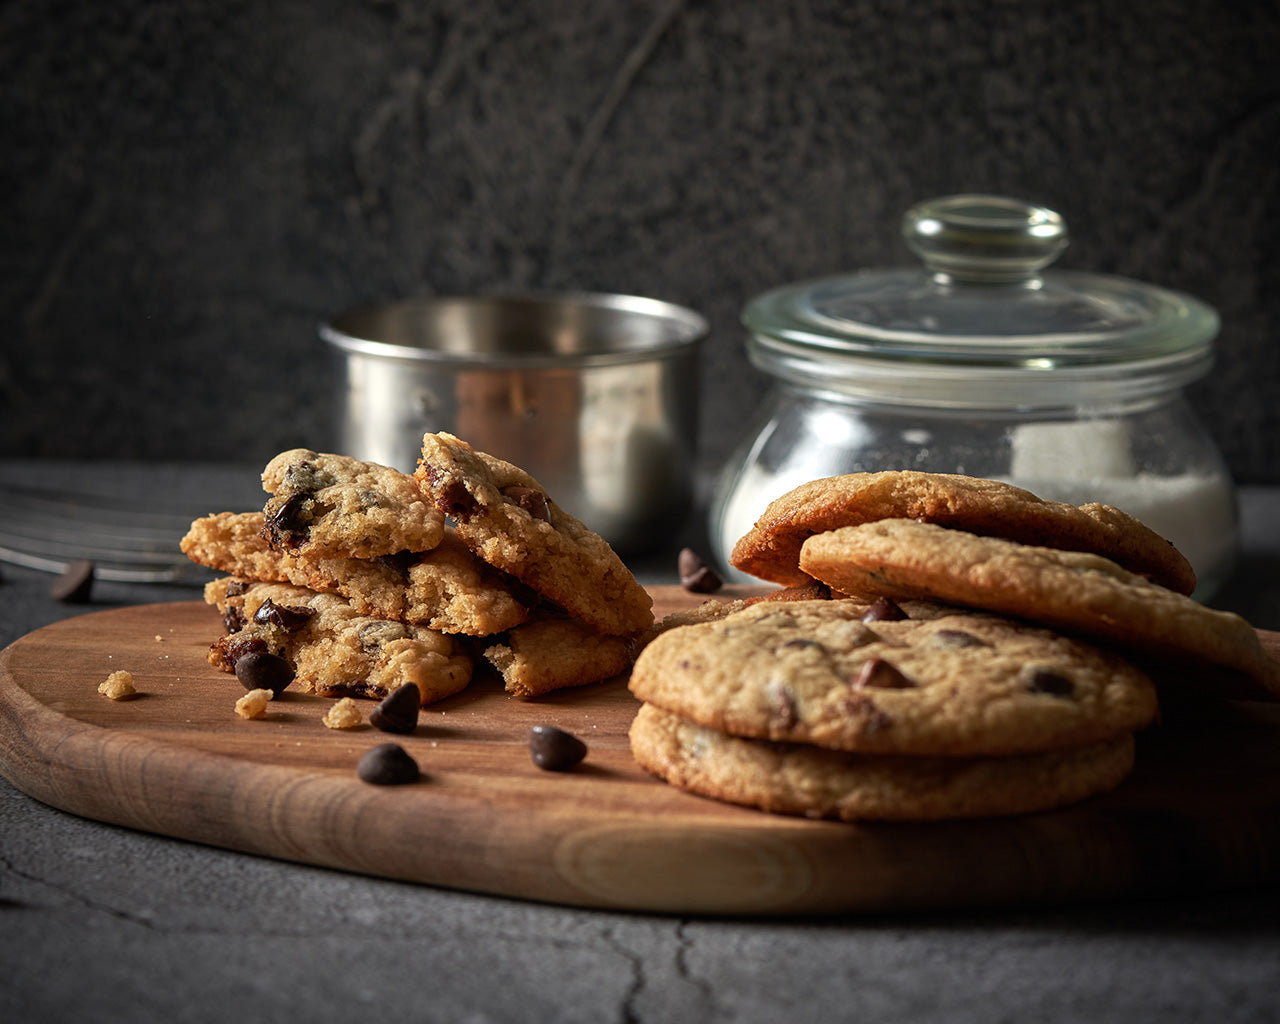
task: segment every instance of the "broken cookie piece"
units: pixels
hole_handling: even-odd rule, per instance
[[[634,661],[638,642],[631,638],[602,634],[565,615],[545,613],[507,633],[501,642],[488,646],[483,656],[501,673],[507,692],[517,696],[530,697],[561,689],[581,686],[611,678],[625,672]]]
[[[233,576],[261,581],[285,582],[310,589],[342,594],[361,614],[424,626],[444,632],[480,636],[502,632],[526,620],[538,597],[513,578],[478,559],[447,527],[438,545],[425,552],[405,551],[375,558],[360,558],[309,549],[293,551],[273,548],[263,535],[266,519],[262,512],[219,513],[194,521],[180,545],[191,561]]]
[[[425,434],[421,460],[415,476],[422,493],[437,511],[453,520],[458,537],[482,560],[507,573],[596,631],[619,636],[635,635],[653,624],[652,599],[604,539],[557,505],[535,479],[517,467],[477,450],[451,434]]]
[[[341,455],[320,453],[307,449],[295,449],[279,454],[269,462],[262,474],[263,487],[271,496],[264,508],[263,535],[271,546],[288,551],[320,551],[358,558],[373,558],[408,551],[418,552],[433,549],[443,537],[443,518],[423,497],[411,477],[391,468]]]
[[[210,663],[228,672],[235,671],[238,661],[251,654],[267,653],[288,661],[302,691],[329,696],[349,696],[381,699],[408,682],[418,687],[423,705],[441,700],[462,690],[471,679],[472,660],[453,637],[430,629],[360,615],[343,597],[282,584],[256,583],[224,578],[210,582],[205,589],[205,601],[218,607],[228,624],[238,627],[216,641],[209,654]]]

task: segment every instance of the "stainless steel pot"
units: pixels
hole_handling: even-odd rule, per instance
[[[525,293],[416,299],[346,311],[320,327],[320,336],[338,352],[342,368],[338,445],[343,453],[410,472],[416,465],[424,432],[450,431],[482,451],[513,463],[535,476],[555,501],[622,550],[641,550],[660,541],[685,518],[691,502],[696,453],[698,352],[708,327],[703,317],[686,308],[647,298],[589,293]]]

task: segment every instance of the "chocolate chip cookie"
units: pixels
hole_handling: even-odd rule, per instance
[[[444,517],[423,498],[412,477],[387,467],[341,455],[317,453],[308,449],[294,449],[275,456],[262,472],[263,487],[271,496],[264,508],[264,534],[272,547],[288,551],[323,552],[355,558],[374,558],[406,551],[419,552],[433,549],[443,538]]]
[[[805,572],[848,594],[927,599],[1007,614],[1154,656],[1191,658],[1246,674],[1274,694],[1280,695],[1280,663],[1266,655],[1251,625],[1238,615],[1205,607],[1190,598],[1148,581],[1100,555],[1027,545],[906,519],[889,519],[815,535],[804,542],[799,563]]]
[[[932,821],[1027,813],[1065,806],[1114,788],[1131,770],[1134,758],[1134,738],[1128,734],[1085,747],[1017,756],[988,758],[901,757],[850,753],[797,744],[742,738],[707,728],[650,704],[642,705],[630,729],[630,746],[639,765],[675,786],[694,793],[771,812],[841,820]]]
[[[889,518],[913,519],[1038,546],[1100,554],[1157,583],[1186,595],[1195,590],[1195,571],[1174,545],[1133,517],[1114,507],[1096,503],[1079,506],[1045,500],[1011,484],[968,476],[907,471],[885,471],[822,478],[796,488],[771,503],[750,531],[738,540],[731,555],[732,565],[759,578],[786,584],[804,583],[807,579],[799,560],[801,546],[811,536],[843,527]]]
[[[478,451],[452,434],[428,434],[423,439],[422,457],[415,475],[422,493],[437,512],[451,519],[461,540],[484,561],[513,576],[595,630],[614,635],[632,635],[648,628],[653,622],[651,598],[603,538],[558,506],[532,476],[511,464]]]
[[[194,521],[179,545],[193,562],[234,576],[262,581],[286,582],[316,590],[343,594],[360,614],[396,620],[445,632],[481,636],[502,632],[526,620],[537,598],[516,580],[480,560],[446,528],[441,542],[423,553],[406,552],[374,559],[359,559],[317,550],[290,551],[272,548],[264,536],[265,514],[260,512],[214,514]]]
[[[193,563],[246,579],[270,582],[286,582],[301,586],[310,586],[315,571],[293,553],[271,547],[263,533],[266,519],[264,513],[255,511],[241,513],[225,512],[204,516],[193,521],[179,544],[180,549]]]
[[[473,662],[454,638],[434,630],[361,615],[342,597],[285,584],[246,581],[224,576],[205,586],[205,601],[219,608],[228,632],[214,643],[208,656],[211,665],[236,674],[241,661],[264,654],[288,662],[302,691],[326,695],[383,698],[407,682],[416,684],[425,705],[460,692],[471,680]]]
[[[631,637],[602,634],[567,616],[543,613],[508,632],[501,641],[486,648],[484,656],[502,675],[506,691],[519,697],[531,697],[561,689],[581,686],[611,678],[625,672],[635,659],[638,640]]]
[[[739,736],[802,743],[852,752],[922,756],[1001,756],[1049,751],[1102,742],[1148,725],[1158,710],[1154,687],[1147,675],[1117,655],[1043,628],[989,614],[970,613],[930,604],[901,606],[911,618],[876,618],[869,604],[847,599],[810,602],[760,602],[720,619],[661,632],[639,655],[628,684],[636,697],[709,728]]]

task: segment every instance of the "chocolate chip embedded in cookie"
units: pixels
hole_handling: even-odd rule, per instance
[[[1176,547],[1137,519],[1113,507],[1097,503],[1078,506],[1045,500],[1011,484],[969,476],[905,471],[847,474],[816,480],[796,488],[771,503],[750,531],[737,541],[731,557],[732,565],[757,577],[786,584],[804,583],[807,577],[799,563],[800,547],[809,537],[843,527],[889,518],[912,519],[1033,545],[1100,554],[1157,583],[1186,595],[1195,590],[1195,572]]]
[[[849,753],[790,743],[742,738],[707,728],[647,703],[636,714],[629,735],[631,749],[639,765],[675,786],[700,795],[778,813],[844,820],[935,821],[1027,813],[1065,806],[1112,789],[1130,773],[1134,759],[1134,738],[1128,734],[1080,748],[996,758],[906,757]]]
[[[260,512],[218,514],[194,520],[180,546],[192,561],[231,575],[262,581],[285,582],[315,590],[336,592],[346,597],[361,614],[397,620],[450,633],[484,636],[504,631],[525,621],[538,599],[516,580],[479,559],[447,529],[440,543],[426,553],[407,552],[370,559],[358,559],[315,550],[293,551],[273,549],[262,535],[266,517]]]
[[[242,513],[224,512],[198,518],[191,523],[179,546],[181,551],[194,563],[231,575],[260,581],[289,582],[301,586],[307,585],[312,572],[288,551],[272,548],[263,534],[266,518],[263,513],[255,511]]]
[[[1153,656],[1193,658],[1246,674],[1274,694],[1280,694],[1280,664],[1265,653],[1252,626],[1238,615],[1212,609],[1136,575],[1097,555],[1030,546],[905,519],[892,519],[844,528],[812,537],[802,545],[801,569],[845,593],[934,600],[1018,617]]]
[[[444,433],[424,435],[422,457],[415,475],[421,489],[437,511],[453,520],[458,537],[484,561],[511,575],[598,631],[619,636],[637,633],[652,625],[652,600],[604,539],[556,504],[534,478],[517,467],[474,449],[453,435]]]
[[[327,696],[355,696],[382,699],[401,686],[411,682],[419,688],[423,705],[459,693],[471,680],[472,660],[453,637],[430,629],[360,615],[346,600],[335,594],[316,592],[286,584],[248,582],[222,577],[205,586],[205,601],[218,607],[234,630],[216,641],[209,652],[209,662],[231,673],[245,657],[264,653],[283,659],[292,667],[300,690]]]
[[[263,488],[272,496],[265,505],[264,535],[272,546],[291,551],[323,551],[355,558],[372,558],[407,551],[422,552],[436,547],[443,535],[443,517],[426,502],[411,477],[394,469],[340,455],[322,454],[306,449],[296,449],[276,455],[262,473]]]
[[[637,697],[707,727],[738,736],[796,742],[855,752],[933,756],[998,756],[1045,751],[1100,742],[1147,725],[1157,712],[1155,692],[1149,677],[1117,655],[1051,631],[1001,617],[904,602],[906,613],[925,617],[863,621],[869,605],[851,600],[757,603],[723,618],[661,633],[639,654],[628,686]],[[1052,676],[1062,682],[1050,688],[1041,681]]]

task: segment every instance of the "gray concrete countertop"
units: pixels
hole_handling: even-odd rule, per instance
[[[374,1019],[459,1022],[898,1021],[1203,1021],[1275,1021],[1280,1000],[1280,888],[1097,905],[811,921],[722,920],[576,910],[398,883],[233,853],[97,823],[41,805],[0,779],[0,1021],[337,1021]],[[1212,603],[1245,614],[1260,628],[1280,628],[1280,490],[1242,490],[1243,552],[1235,579]],[[0,585],[0,646],[59,618],[113,605],[193,598],[190,587],[96,583],[90,606],[57,603],[49,595],[49,575],[4,565]],[[200,483],[191,472],[161,477],[135,470],[171,497],[192,497]],[[640,568],[647,582],[675,582],[674,552],[660,552]]]

